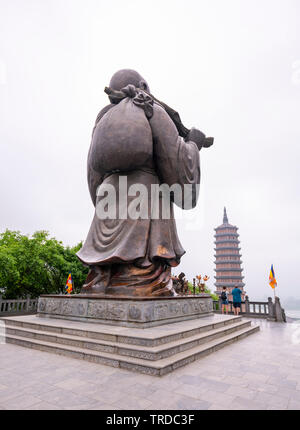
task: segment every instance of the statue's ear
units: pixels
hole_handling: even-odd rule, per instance
[[[139,88],[141,88],[141,89],[146,91],[149,92],[149,88],[147,83],[145,82],[147,81],[141,80],[139,83]]]

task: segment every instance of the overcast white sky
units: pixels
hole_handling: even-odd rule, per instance
[[[215,146],[201,152],[202,175],[199,204],[194,211],[200,221],[196,229],[183,220],[178,222],[178,231],[182,244],[187,251],[175,273],[184,271],[191,280],[198,273],[212,276],[208,284],[214,291],[214,228],[222,223],[223,207],[227,207],[229,222],[239,227],[246,291],[253,300],[273,295],[267,279],[273,262],[278,283],[278,295],[283,298],[290,296],[300,297],[299,265],[300,261],[299,179],[300,126],[300,2],[296,0],[187,0],[183,1],[65,0],[0,0],[0,196],[1,200],[0,229],[12,228],[28,234],[43,228],[66,244],[73,245],[86,237],[93,214],[86,178],[86,161],[92,127],[97,113],[108,101],[103,89],[114,72],[122,68],[133,68],[140,72],[148,82],[154,95],[179,111],[186,127],[195,126],[215,138]]]

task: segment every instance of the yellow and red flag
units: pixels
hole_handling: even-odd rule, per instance
[[[71,293],[73,289],[73,283],[71,273],[69,273],[69,275],[67,279],[67,282],[65,288],[67,293],[70,294],[71,294]]]
[[[273,265],[272,263],[269,277],[269,284],[273,289],[277,286],[277,282],[275,277],[274,268],[273,270]]]

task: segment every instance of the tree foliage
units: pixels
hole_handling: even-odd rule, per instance
[[[65,286],[68,274],[71,272],[75,287],[75,292],[78,293],[87,276],[88,269],[83,266],[76,256],[76,252],[81,248],[82,242],[73,247],[65,247],[61,242],[49,237],[49,233],[45,231],[37,231],[30,237],[22,234],[18,231],[13,231],[7,230],[0,235],[0,290],[5,298],[12,298],[23,297],[29,294],[33,297],[37,297],[41,294],[54,294],[65,293]]]
[[[220,299],[219,298],[215,293],[212,293],[210,289],[205,286],[205,293],[210,294],[211,298],[216,301]],[[188,282],[188,287],[190,292],[193,293],[194,289],[193,284],[190,282]],[[200,290],[198,286],[195,286],[195,293],[198,294],[200,293]]]

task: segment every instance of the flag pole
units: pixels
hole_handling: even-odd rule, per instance
[[[275,305],[276,297],[276,293],[275,291],[277,284],[274,272],[273,265],[272,263],[271,268],[271,270],[269,278],[269,283],[273,289],[274,291],[274,303]]]

